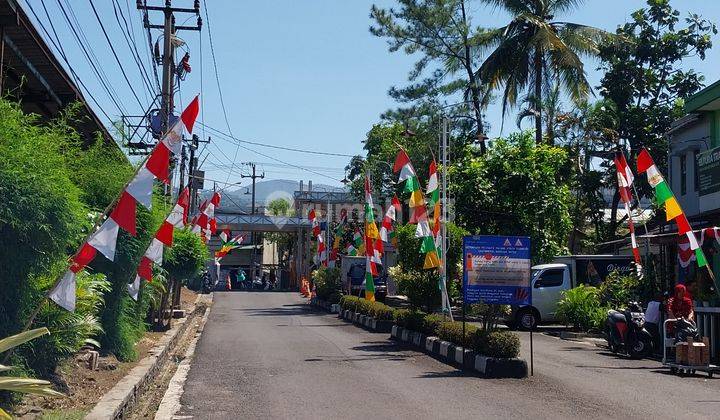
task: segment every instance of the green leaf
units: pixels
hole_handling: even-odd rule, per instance
[[[33,339],[44,335],[49,334],[49,330],[44,327],[23,332],[0,340],[0,353],[4,352],[10,349],[20,345]]]

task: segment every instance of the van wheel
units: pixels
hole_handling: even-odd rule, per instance
[[[536,329],[538,321],[538,318],[536,314],[532,309],[528,308],[524,308],[519,311],[517,315],[517,325],[519,329],[527,331]]]

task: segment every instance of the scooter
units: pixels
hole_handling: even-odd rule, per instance
[[[613,353],[623,353],[632,358],[641,358],[645,357],[651,353],[653,345],[653,340],[651,335],[644,327],[645,320],[644,315],[640,306],[637,302],[631,302],[626,310],[622,312],[611,310],[608,311],[606,327],[607,340],[609,348]]]

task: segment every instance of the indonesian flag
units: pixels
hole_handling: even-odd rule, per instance
[[[708,265],[707,261],[687,218],[673,194],[669,186],[657,168],[652,158],[647,150],[644,147],[638,155],[637,164],[638,173],[647,173],[648,182],[655,190],[655,197],[657,204],[664,205],[667,221],[675,220],[678,227],[678,235],[686,235],[691,248],[695,253],[698,267],[703,267]]]
[[[632,250],[636,266],[640,275],[642,272],[642,263],[636,238],[635,233],[633,217],[631,210],[631,203],[632,199],[631,188],[634,178],[634,176],[626,160],[623,152],[618,151],[615,156],[614,161],[616,168],[618,184],[618,189],[625,208],[628,219],[628,226],[631,240]]]
[[[393,222],[396,221],[396,216],[401,208],[401,204],[399,200],[396,195],[394,195],[391,204],[386,211],[385,215],[382,222],[379,234],[381,239],[385,242],[389,242],[391,238],[391,234],[393,231]]]
[[[311,209],[308,215],[308,219],[310,220],[312,227],[313,236],[316,237],[320,234],[320,227],[315,210]]]
[[[172,246],[173,242],[174,228],[184,228],[185,209],[187,205],[188,197],[188,189],[186,188],[179,194],[177,202],[164,221],[160,225],[139,263],[133,282],[127,284],[127,288],[130,295],[134,300],[138,299],[140,287],[140,278],[148,281],[152,281],[152,277],[153,263],[158,264],[162,263],[164,248],[166,246]]]

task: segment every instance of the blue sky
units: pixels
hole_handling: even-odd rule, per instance
[[[388,53],[385,41],[369,34],[369,10],[373,3],[384,6],[394,5],[392,0],[269,0],[265,1],[229,0],[210,0],[207,5],[219,75],[230,127],[225,124],[212,64],[206,17],[202,41],[198,32],[180,33],[190,53],[193,71],[181,85],[182,103],[201,91],[204,100],[201,118],[207,125],[224,132],[230,131],[239,139],[285,147],[350,155],[362,153],[362,140],[382,112],[395,105],[386,93],[391,85],[403,85],[415,59],[400,53]],[[245,169],[239,162],[256,162],[269,179],[309,179],[316,183],[338,185],[349,157],[323,156],[243,144],[243,148],[220,135],[204,130],[205,137],[211,135],[212,141],[201,157],[208,178],[226,182],[248,184],[239,177]],[[132,115],[143,112],[132,96],[104,38],[87,0],[60,0],[64,6],[71,5],[93,52],[124,109]],[[78,75],[113,119],[119,119],[120,113],[93,74],[56,2],[46,1],[46,6],[66,55]],[[612,30],[646,2],[637,0],[589,0],[574,13],[556,18]],[[144,105],[150,96],[143,96],[140,71],[132,60],[115,18],[111,0],[94,2],[127,74]],[[132,0],[117,0],[131,24],[143,64],[149,68],[141,17]],[[720,2],[714,0],[674,1],[673,5],[685,15],[689,8],[716,22],[720,22]],[[704,62],[689,58],[687,66],[705,74],[708,85],[719,78],[720,48],[718,44]],[[471,10],[475,26],[502,26],[508,17],[475,1]],[[493,104],[487,112],[492,128],[490,137],[500,136],[501,118],[500,104]],[[23,0],[34,8],[47,30],[51,31],[40,0]],[[596,85],[600,76],[595,70],[597,62],[585,61],[591,84]],[[506,117],[504,134],[515,129],[514,114]],[[192,7],[192,0],[174,0],[174,6]],[[152,20],[159,23],[162,14],[154,14]],[[162,4],[161,0],[147,0],[151,4]],[[196,133],[203,134],[202,126],[197,126]],[[186,19],[178,14],[178,25]]]

